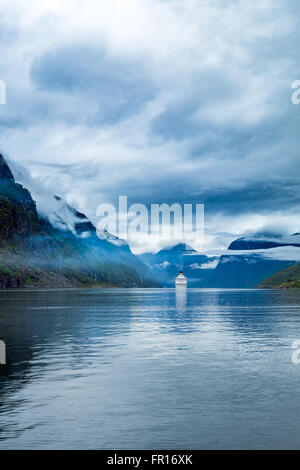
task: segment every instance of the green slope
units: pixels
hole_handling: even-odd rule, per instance
[[[285,269],[273,275],[262,282],[258,287],[263,288],[300,288],[300,263],[298,263]]]

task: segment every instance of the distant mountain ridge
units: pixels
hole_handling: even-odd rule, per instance
[[[140,259],[147,264],[164,287],[173,287],[175,278],[179,271],[183,270],[188,280],[188,285],[192,287],[213,288],[253,288],[277,272],[294,265],[298,261],[289,259],[276,259],[274,251],[284,247],[300,248],[300,233],[284,237],[259,234],[250,238],[243,237],[232,242],[228,248],[228,253],[224,253],[220,257],[214,256],[209,257],[199,253],[189,246],[183,243],[165,248],[156,253],[147,253],[140,255]],[[273,249],[273,258],[267,253]]]
[[[291,246],[300,247],[300,234],[298,233],[293,234],[293,235],[286,237],[264,236],[259,234],[254,238],[248,238],[244,237],[236,240],[231,243],[228,248],[230,250],[248,250],[267,249],[286,246]]]
[[[210,281],[208,287],[222,288],[253,288],[260,284],[263,280],[271,276],[275,273],[279,271],[295,264],[296,260],[275,259],[275,253],[273,258],[266,256],[268,250],[286,247],[300,247],[300,236],[298,233],[290,236],[278,236],[267,234],[258,234],[252,237],[243,237],[236,240],[231,243],[228,248],[231,252],[227,254],[222,255]],[[241,253],[231,253],[239,250]]]
[[[161,284],[166,287],[174,287],[175,278],[178,274],[181,269],[188,279],[188,285],[191,287],[204,287],[211,275],[213,270],[210,266],[216,261],[217,257],[209,257],[205,255],[202,255],[190,246],[184,243],[180,243],[164,248],[156,253],[146,253],[139,256],[142,261],[147,264]]]
[[[127,243],[105,233],[99,238],[96,233],[96,229],[86,216],[70,206],[58,196],[53,196],[57,204],[55,211],[48,216],[38,214],[35,203],[32,198],[30,192],[20,184],[16,183],[12,173],[4,157],[0,156],[0,287],[52,287],[97,286],[156,287],[160,285],[149,270],[131,251]]]
[[[277,272],[270,277],[261,282],[258,287],[263,288],[282,288],[286,289],[293,288],[300,288],[300,263],[296,264],[278,272]]]

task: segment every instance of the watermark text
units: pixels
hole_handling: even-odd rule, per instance
[[[300,80],[296,80],[292,82],[291,88],[296,90],[292,93],[291,99],[292,103],[296,105],[300,104]]]
[[[299,365],[300,363],[300,340],[294,340],[292,344],[292,349],[296,350],[292,353],[292,363],[295,365]]]
[[[135,237],[139,235],[152,236],[162,239],[173,239],[188,240],[191,234],[197,234],[198,241],[203,241],[204,235],[204,204],[181,204],[176,202],[170,205],[165,203],[145,205],[146,204],[133,204],[128,207],[128,201],[127,196],[119,196],[119,207],[117,208],[112,204],[107,203],[101,204],[97,207],[96,215],[99,220],[97,224],[97,234],[100,239],[104,233],[109,233],[115,235],[119,238],[127,240]]]

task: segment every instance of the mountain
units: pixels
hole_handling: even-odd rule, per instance
[[[181,243],[163,249],[156,253],[146,253],[137,257],[131,251],[127,242],[105,231],[99,234],[91,221],[82,213],[71,206],[58,195],[46,197],[47,207],[51,208],[47,212],[38,213],[36,205],[29,191],[23,185],[16,182],[13,173],[4,158],[0,154],[0,287],[47,287],[104,286],[143,287],[174,286],[174,280],[180,270],[184,271],[191,287],[250,288],[257,286],[270,287],[287,283],[293,287],[298,280],[296,263],[299,259],[300,233],[285,237],[272,234],[258,234],[252,237],[239,238],[229,245],[228,252],[219,257],[210,257],[199,253],[187,244]],[[295,249],[297,253],[294,260]]]
[[[232,252],[221,256],[219,261],[208,283],[208,287],[221,288],[252,288],[258,285],[265,279],[271,276],[275,273],[296,263],[296,260],[287,259],[281,259],[281,249],[284,247],[300,247],[300,236],[299,233],[286,237],[258,234],[251,238],[240,238],[231,243],[227,249]],[[272,249],[272,257],[268,255]],[[238,253],[231,253],[236,251]]]
[[[64,231],[69,231],[76,236],[84,236],[87,232],[88,234],[96,232],[96,229],[86,216],[82,213],[72,207],[58,195],[54,195],[52,203],[56,202],[54,208],[49,214],[48,212],[47,217],[52,226]]]
[[[132,253],[127,242],[114,235],[110,234],[106,229],[102,233],[97,232],[96,228],[88,218],[82,213],[75,209],[71,206],[59,196],[55,195],[54,198],[55,203],[54,207],[52,202],[52,211],[47,213],[46,217],[52,226],[64,231],[68,231],[74,234],[78,238],[87,238],[97,234],[98,239],[105,240],[114,245],[119,247],[123,247],[126,251]]]
[[[19,184],[15,183],[12,173],[2,155],[0,155],[0,239],[5,240],[10,240],[15,238],[28,236],[34,234],[38,229],[38,216],[35,203],[32,199],[29,191]]]
[[[292,235],[287,237],[267,235],[259,234],[252,238],[240,238],[231,243],[228,248],[230,250],[248,250],[267,249],[280,247],[287,246],[291,246],[300,247],[300,233],[296,233]]]
[[[228,248],[228,252],[219,257],[209,257],[199,253],[189,246],[183,243],[165,248],[156,253],[146,253],[138,256],[147,266],[164,287],[173,287],[175,278],[181,269],[188,279],[188,285],[192,287],[215,288],[253,288],[277,272],[296,264],[299,258],[300,238],[299,232],[289,236],[283,236],[260,233],[252,237],[239,238],[231,243]]]
[[[16,183],[13,175],[4,158],[0,154],[0,287],[46,287],[103,286],[144,287],[159,286],[151,271],[132,253],[127,243],[105,232],[98,237],[96,229],[86,216],[70,206],[60,196],[54,196],[54,209],[49,215],[39,214],[29,191],[20,184]]]
[[[297,264],[280,271],[274,274],[270,277],[261,282],[258,287],[263,288],[300,288],[300,263]]]
[[[188,245],[184,243],[178,243],[178,244],[167,247],[161,250],[155,254],[151,253],[146,253],[139,255],[140,259],[144,260],[145,262],[149,262],[150,264],[159,263],[163,263],[167,261],[173,264],[177,264],[177,265],[181,266],[183,262],[183,256],[190,254],[196,254],[196,252],[193,248]]]
[[[189,287],[205,287],[207,281],[211,275],[214,267],[217,261],[217,257],[209,257],[202,255],[185,243],[180,243],[175,245],[165,248],[154,254],[152,253],[146,253],[138,256],[142,261],[147,264],[161,284],[166,287],[174,287],[174,281],[180,270],[184,271],[184,273],[188,278]]]

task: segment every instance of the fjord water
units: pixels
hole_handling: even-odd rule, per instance
[[[291,344],[300,337],[300,292],[267,290],[218,290],[190,289],[177,292],[173,289],[72,289],[35,291],[13,290],[0,292],[0,338],[7,344],[7,366],[0,366],[0,449],[80,448],[157,449],[162,448],[229,449],[300,449],[300,365],[293,364]]]

